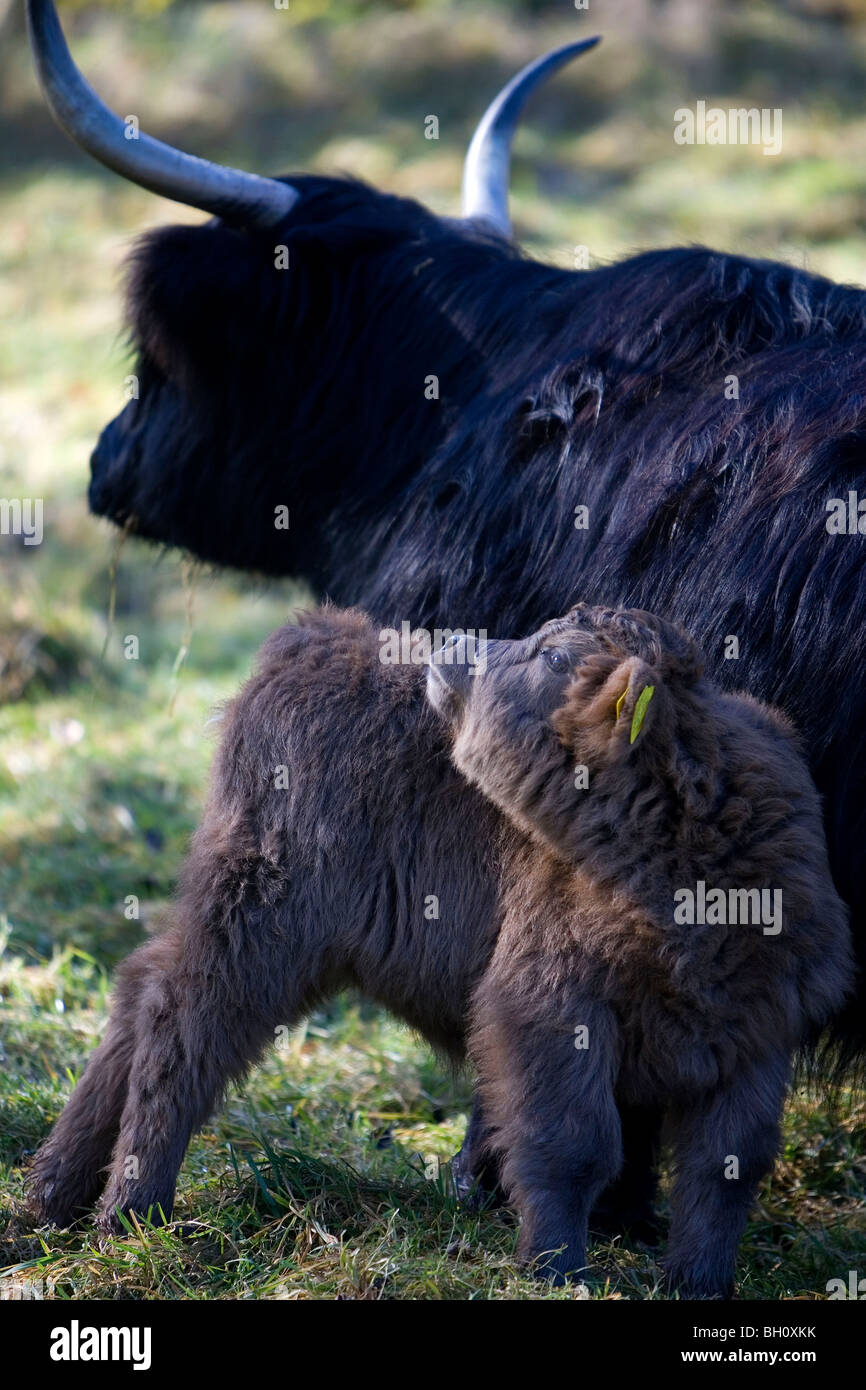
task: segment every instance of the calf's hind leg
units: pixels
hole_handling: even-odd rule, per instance
[[[641,1107],[619,1103],[619,1110],[622,1128],[623,1164],[619,1177],[600,1195],[590,1219],[591,1230],[603,1235],[625,1234],[650,1245],[658,1244],[661,1228],[654,1206],[658,1184],[658,1162],[663,1112],[655,1107]]]
[[[106,1229],[119,1229],[118,1211],[158,1219],[171,1217],[178,1172],[192,1133],[203,1124],[231,1080],[241,1077],[273,1038],[277,1025],[294,1026],[310,1003],[318,983],[300,961],[298,978],[293,981],[274,927],[274,914],[266,909],[234,907],[212,929],[177,931],[166,939],[172,949],[163,974],[148,981],[142,993],[136,1049],[130,1065],[128,1089],[108,1180],[99,1209],[99,1223]]]
[[[82,1077],[47,1139],[43,1142],[30,1163],[27,1178],[28,1203],[37,1219],[65,1226],[90,1208],[98,1197],[119,1130],[127,1092],[128,1075],[136,1047],[136,1019],[142,990],[149,977],[161,970],[162,940],[154,939],[138,949],[119,967],[110,1021],[104,1038],[88,1061]]]
[[[657,1245],[662,1230],[654,1208],[658,1183],[658,1159],[662,1112],[653,1108],[620,1105],[623,1153],[623,1166],[618,1178],[603,1191],[592,1210],[589,1226],[593,1232],[606,1236],[626,1234],[647,1244]],[[508,1200],[501,1183],[501,1156],[491,1149],[492,1136],[476,1095],[462,1148],[451,1161],[451,1170],[457,1195],[468,1208],[479,1209],[501,1205]]]
[[[451,1171],[456,1194],[463,1204],[471,1209],[478,1210],[493,1206],[501,1206],[506,1200],[506,1195],[501,1185],[501,1158],[491,1147],[492,1136],[490,1127],[486,1124],[478,1095],[473,1098],[472,1109],[462,1147],[451,1161]]]

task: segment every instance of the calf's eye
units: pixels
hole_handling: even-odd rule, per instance
[[[564,650],[553,648],[543,648],[540,653],[541,657],[545,660],[550,669],[560,674],[568,671],[571,665],[569,656]]]

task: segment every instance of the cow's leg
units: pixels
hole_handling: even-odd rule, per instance
[[[204,1123],[230,1081],[241,1077],[281,1026],[295,1026],[322,985],[312,957],[300,948],[284,961],[273,913],[257,906],[249,913],[238,907],[227,911],[211,930],[181,932],[173,940],[172,957],[160,977],[149,979],[142,995],[136,1050],[131,1063],[127,1095],[106,1188],[99,1209],[99,1220],[104,1229],[117,1230],[121,1225],[117,1214],[133,1212],[157,1221],[171,1216],[178,1172],[192,1133]]]
[[[776,1056],[759,1067],[745,1068],[727,1088],[676,1116],[674,1135],[676,1175],[671,1197],[672,1212],[669,1251],[664,1262],[671,1285],[685,1298],[729,1298],[733,1293],[737,1249],[759,1184],[772,1167],[779,1145],[779,1126],[789,1074],[788,1059]]]
[[[128,1078],[136,1043],[136,1021],[143,985],[154,972],[159,973],[163,946],[159,938],[140,947],[119,967],[110,1019],[105,1036],[89,1060],[82,1077],[47,1139],[37,1151],[28,1169],[28,1202],[37,1219],[66,1225],[93,1205],[102,1187],[119,1129],[127,1092]]]
[[[565,970],[558,987],[550,977],[522,982],[512,960],[508,972],[484,981],[476,997],[470,1051],[478,1067],[481,1100],[496,1148],[502,1153],[502,1181],[522,1220],[518,1255],[544,1276],[558,1283],[585,1270],[588,1218],[593,1205],[604,1188],[615,1180],[622,1161],[620,1123],[613,1091],[618,1053],[615,1022],[604,1007],[578,997]]]
[[[663,1112],[657,1108],[620,1104],[619,1109],[622,1128],[623,1166],[619,1176],[601,1195],[593,1210],[590,1222],[593,1231],[603,1235],[626,1234],[647,1244],[656,1245],[660,1237],[660,1226],[654,1207],[657,1192],[659,1151]]]
[[[472,1109],[463,1144],[451,1162],[451,1172],[457,1196],[464,1204],[472,1209],[480,1209],[503,1204],[506,1199],[504,1190],[501,1185],[501,1167],[499,1155],[491,1145],[491,1129],[485,1122],[479,1098],[476,1093],[473,1099]]]

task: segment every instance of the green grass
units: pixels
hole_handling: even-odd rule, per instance
[[[454,1202],[444,1161],[459,1147],[471,1094],[466,1079],[450,1077],[406,1030],[355,1000],[339,1000],[265,1062],[194,1141],[181,1176],[175,1226],[98,1244],[92,1227],[35,1231],[23,1205],[22,1163],[55,1119],[105,1023],[111,968],[164,913],[202,800],[213,743],[208,717],[246,675],[259,640],[305,595],[293,584],[261,586],[206,572],[197,577],[189,658],[174,672],[189,629],[182,563],[129,542],[119,557],[114,626],[108,626],[112,534],[86,514],[87,456],[100,426],[120,408],[126,370],[117,272],[133,235],[151,225],[196,217],[99,172],[56,135],[37,95],[21,48],[0,57],[0,495],[44,496],[46,543],[28,550],[0,537],[0,1270],[53,1280],[56,1297],[174,1298],[660,1298],[653,1253],[617,1243],[594,1247],[591,1287],[553,1293],[515,1268],[515,1224],[503,1213],[469,1214]],[[606,44],[536,102],[518,143],[512,208],[520,235],[534,252],[569,266],[580,243],[600,262],[642,246],[697,240],[733,250],[788,258],[839,278],[859,278],[866,263],[866,127],[862,115],[866,49],[861,32],[831,15],[810,19],[761,5],[702,4],[698,21],[665,31],[665,13],[634,1],[614,30],[600,8],[578,22],[606,33]],[[484,97],[522,61],[573,34],[570,5],[549,5],[531,20],[516,5],[426,4],[381,6],[296,0],[288,15],[231,3],[91,20],[78,31],[75,49],[92,80],[119,109],[139,111],[144,127],[204,154],[263,170],[346,169],[454,214],[463,149]],[[838,1110],[799,1094],[786,1112],[784,1153],[750,1221],[739,1267],[741,1298],[822,1297],[828,1279],[866,1268],[864,1111],[844,1096]],[[721,105],[783,105],[785,148],[777,161],[755,151],[673,146],[673,109],[700,97]],[[424,116],[440,115],[440,141],[423,140]],[[123,637],[138,636],[140,660],[124,660]],[[123,913],[130,895],[140,902],[138,921]]]
[[[552,1292],[516,1268],[514,1221],[503,1211],[472,1215],[454,1201],[446,1162],[460,1142],[469,1103],[469,1086],[438,1068],[426,1048],[394,1022],[351,1000],[314,1015],[283,1050],[275,1050],[194,1141],[182,1171],[174,1225],[163,1230],[139,1226],[100,1245],[87,1225],[73,1231],[33,1230],[22,1205],[21,1155],[35,1146],[59,1111],[105,1020],[108,979],[93,956],[74,947],[59,948],[49,963],[7,948],[0,962],[4,1030],[0,1096],[0,1168],[6,1223],[2,1260],[6,1278],[43,1278],[59,1297],[224,1298],[568,1299],[661,1297],[654,1252],[615,1241],[593,1247],[593,1280],[579,1288]],[[741,1298],[819,1297],[829,1279],[862,1266],[866,1243],[862,1195],[864,1173],[863,1110],[832,1118],[804,1096],[796,1096],[787,1110],[783,1156],[762,1192],[742,1247],[739,1294]]]

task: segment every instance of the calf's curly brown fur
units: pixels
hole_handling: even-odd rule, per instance
[[[503,1184],[522,1215],[521,1249],[556,1279],[585,1266],[587,1220],[593,1203],[622,1170],[622,1116],[667,1117],[676,1168],[667,1266],[673,1283],[688,1296],[723,1297],[732,1291],[736,1249],[754,1193],[777,1153],[779,1119],[794,1053],[843,1001],[853,979],[847,916],[830,877],[818,798],[788,720],[747,696],[723,694],[703,679],[700,656],[683,632],[647,614],[578,607],[525,642],[489,642],[483,677],[462,663],[430,669],[429,697],[452,723],[455,765],[527,835],[503,864],[503,922],[494,953],[474,995],[469,1050],[476,1064],[488,1146],[501,1156]],[[755,911],[772,901],[772,916]]]
[[[756,1181],[771,1161],[790,1052],[842,995],[849,970],[844,913],[829,881],[815,795],[787,729],[753,702],[720,696],[699,679],[686,638],[643,617],[576,612],[523,643],[491,643],[486,674],[472,678],[464,664],[431,668],[428,703],[423,668],[382,663],[379,633],[362,613],[325,608],[274,634],[263,647],[255,674],[226,712],[209,797],[185,867],[171,925],[133,954],[120,969],[109,1031],[31,1168],[31,1199],[41,1217],[65,1223],[99,1199],[100,1223],[116,1229],[119,1213],[171,1214],[177,1175],[191,1133],[280,1031],[335,991],[351,985],[391,1010],[456,1061],[470,1049],[480,1071],[482,1102],[470,1125],[461,1169],[502,1177],[523,1218],[522,1251],[530,1259],[562,1246],[547,1271],[558,1275],[583,1265],[586,1213],[598,1198],[615,1221],[646,1215],[652,1192],[658,1114],[678,1113],[682,1164],[670,1266],[681,1287],[702,1293],[728,1287],[739,1224]],[[670,890],[700,873],[747,886],[774,876],[786,893],[785,933],[772,945],[757,934],[696,930],[686,937],[670,928]],[[648,670],[657,686],[639,740],[625,749],[621,733]],[[721,1188],[716,1169],[719,1144],[741,1157],[741,1181]],[[552,643],[580,661],[566,682],[540,653]],[[592,768],[589,792],[573,788],[575,757]],[[611,714],[627,671],[630,694],[618,721]],[[586,1057],[573,1048],[578,1024],[590,1028]],[[727,1222],[721,1245],[712,1233],[717,1217]]]
[[[226,711],[204,816],[194,838],[169,929],[140,947],[120,968],[109,1029],[71,1099],[30,1166],[30,1194],[37,1215],[64,1225],[98,1199],[101,1223],[116,1229],[118,1212],[171,1213],[177,1175],[190,1135],[206,1118],[230,1080],[242,1076],[283,1027],[296,1025],[319,1000],[353,986],[420,1030],[436,1049],[459,1061],[464,1057],[469,994],[489,960],[497,930],[498,855],[512,834],[495,808],[461,778],[450,763],[447,732],[424,698],[424,667],[381,663],[379,633],[361,612],[324,609],[274,633],[262,647],[256,672]]]

